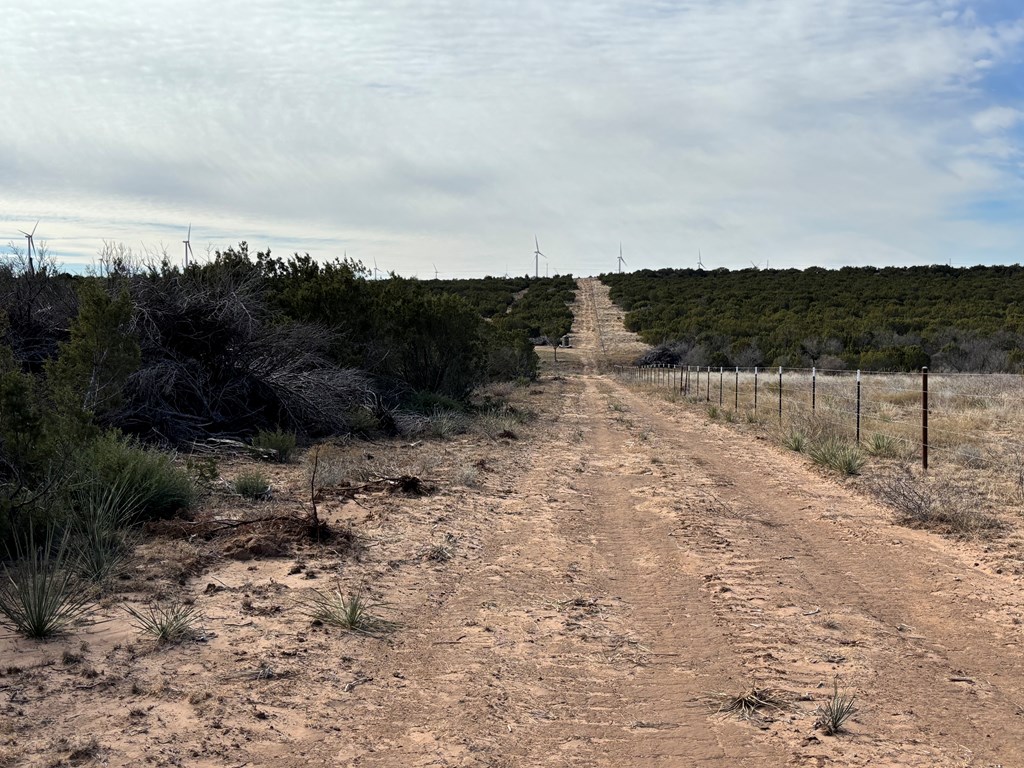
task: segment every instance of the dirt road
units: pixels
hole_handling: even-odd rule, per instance
[[[802,462],[760,442],[744,439],[681,408],[649,399],[596,372],[601,355],[635,351],[639,345],[623,333],[600,286],[581,285],[574,336],[588,373],[564,382],[548,433],[532,449],[505,497],[497,501],[478,564],[467,570],[433,619],[398,637],[381,674],[417,679],[416,696],[388,696],[358,730],[366,741],[349,756],[353,765],[662,766],[1024,766],[1020,701],[1024,681],[1018,584],[974,569],[969,552],[935,536],[892,526],[888,513],[811,470]],[[792,706],[754,724],[708,712],[716,693],[738,694],[757,684],[791,693]],[[856,698],[858,712],[843,735],[828,737],[815,729],[815,710],[829,698],[835,681]]]
[[[172,648],[128,662],[119,643],[108,656],[109,691],[102,703],[38,675],[19,687],[21,717],[3,765],[43,765],[54,752],[27,722],[44,712],[103,732],[98,755],[109,765],[440,766],[730,766],[1024,766],[1021,584],[975,566],[971,546],[891,525],[889,513],[765,442],[744,438],[679,406],[657,400],[597,371],[605,355],[625,355],[643,346],[620,330],[602,287],[584,282],[579,293],[574,337],[585,373],[546,381],[532,392],[542,416],[531,440],[448,445],[461,462],[483,455],[486,474],[478,485],[415,501],[369,500],[342,509],[372,541],[358,562],[323,557],[305,567],[363,583],[391,605],[401,629],[382,640],[313,628],[294,604],[274,597],[309,585],[289,562],[228,563],[188,585],[207,616],[225,618],[207,645]],[[751,723],[713,712],[717,694],[737,695],[755,685],[785,692],[791,704]],[[829,699],[835,679],[859,708],[845,733],[830,737],[815,729],[816,709]],[[421,551],[443,534],[453,554],[449,562],[430,562]],[[268,679],[235,676],[258,661],[278,671]],[[249,603],[242,618],[233,620],[242,594]],[[103,638],[94,638],[91,653],[104,654]]]

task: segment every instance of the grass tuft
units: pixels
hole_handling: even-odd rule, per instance
[[[161,644],[170,644],[183,642],[196,636],[196,625],[201,617],[198,608],[194,605],[187,605],[179,603],[166,605],[152,605],[144,610],[125,605],[125,609],[135,620],[137,627],[144,633],[153,637]]]
[[[233,488],[235,492],[244,498],[253,501],[264,500],[270,498],[271,492],[271,486],[267,478],[262,472],[256,471],[251,471],[240,474],[233,480]]]
[[[280,463],[286,463],[290,461],[295,452],[297,444],[297,438],[295,433],[278,428],[272,431],[260,429],[251,441],[252,446],[263,456],[267,456]]]
[[[750,720],[764,715],[766,711],[772,710],[782,712],[791,705],[790,697],[784,692],[773,688],[759,688],[755,686],[739,695],[735,695],[722,693],[713,695],[712,700],[717,703],[716,714],[722,714],[733,715],[744,720]]]

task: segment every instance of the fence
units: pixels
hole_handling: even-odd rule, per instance
[[[852,441],[876,446],[889,441],[901,447],[900,454],[919,457],[922,467],[927,470],[931,462],[947,460],[968,466],[1007,465],[1024,477],[1024,376],[1013,374],[936,374],[924,369],[917,373],[777,368],[736,368],[685,366],[618,366],[618,375],[642,384],[667,387],[690,400],[712,405],[724,412],[743,413],[756,420],[777,419],[782,428],[792,428],[816,418]]]

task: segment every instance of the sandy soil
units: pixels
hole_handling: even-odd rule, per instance
[[[106,621],[62,640],[42,644],[6,637],[0,643],[0,765],[406,766],[1024,766],[1020,582],[978,567],[971,546],[891,525],[890,513],[763,441],[747,439],[684,408],[645,396],[598,372],[607,360],[623,359],[643,346],[620,329],[600,284],[581,282],[574,350],[582,371],[566,367],[515,397],[539,416],[514,439],[464,435],[448,441],[347,447],[363,461],[418,468],[439,487],[434,495],[412,498],[375,491],[320,503],[325,516],[352,524],[360,547],[155,536],[141,546],[138,573],[98,612]],[[193,598],[205,615],[203,641],[161,648],[140,637],[116,603],[165,595]],[[312,624],[302,609],[302,595],[337,585],[387,603],[386,616],[401,626],[379,639]],[[749,722],[714,712],[718,694],[739,694],[755,685],[784,691],[790,704]],[[845,733],[828,737],[815,728],[816,709],[829,699],[835,679],[859,706]],[[277,470],[275,510],[302,508],[305,478],[298,467]]]

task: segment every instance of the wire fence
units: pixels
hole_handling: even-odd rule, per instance
[[[1024,376],[1016,374],[972,374],[930,373],[926,368],[917,373],[781,368],[737,368],[685,366],[617,366],[617,375],[642,385],[670,388],[682,397],[752,421],[776,420],[783,429],[798,429],[811,423],[828,425],[829,433],[872,448],[889,445],[891,452],[919,460],[924,469],[937,462],[950,462],[969,467],[1004,466],[1024,478]]]

